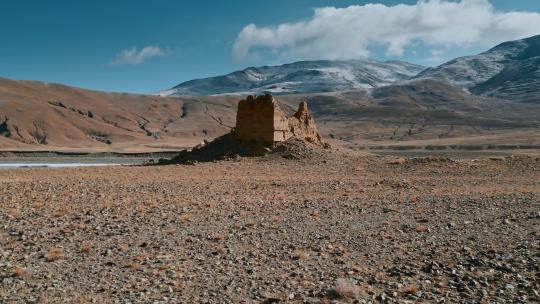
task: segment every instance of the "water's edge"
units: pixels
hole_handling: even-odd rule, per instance
[[[0,169],[26,168],[64,168],[85,167],[89,167],[110,166],[133,165],[133,163],[0,163]]]

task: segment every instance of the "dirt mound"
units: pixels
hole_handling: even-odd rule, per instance
[[[288,159],[311,159],[320,158],[331,152],[329,144],[322,146],[311,142],[294,137],[292,137],[284,141],[273,144],[257,141],[244,141],[238,140],[234,132],[232,132],[215,139],[214,141],[199,145],[191,150],[186,150],[169,160],[160,160],[159,164],[191,164],[197,162],[209,162],[219,160],[236,159],[240,157],[259,157],[263,156],[278,157],[282,157]]]
[[[265,145],[254,142],[237,140],[235,134],[232,132],[225,135],[221,136],[210,142],[206,142],[197,146],[190,150],[181,151],[178,155],[170,160],[161,160],[160,164],[204,162],[234,158],[241,156],[259,156],[264,155],[265,149],[268,149]]]
[[[311,142],[294,137],[292,137],[285,141],[275,144],[269,152],[268,154],[271,156],[279,156],[288,159],[310,159],[312,160],[325,158],[328,154],[332,152],[329,145],[322,146]]]

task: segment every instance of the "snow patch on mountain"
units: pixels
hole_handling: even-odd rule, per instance
[[[418,75],[413,79],[430,79],[447,82],[452,85],[462,87],[477,95],[491,97],[513,101],[540,103],[540,35],[528,38],[503,43],[485,52],[477,55],[458,58],[435,68],[429,68]]]
[[[305,93],[311,93],[350,90],[355,89],[364,89],[387,85],[400,81],[409,79],[426,68],[422,66],[398,61],[381,62],[370,60],[360,60],[334,61],[323,60],[319,61],[304,61],[276,66],[252,67],[225,75],[188,81],[180,84],[170,89],[157,93],[163,96],[190,96],[236,94],[256,94],[264,92],[270,92],[276,94]]]

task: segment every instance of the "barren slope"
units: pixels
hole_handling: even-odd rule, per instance
[[[113,150],[120,151],[129,150],[176,149],[197,144],[204,138],[212,138],[229,130],[219,120],[232,121],[234,99],[225,97],[209,99],[203,98],[196,100],[117,93],[107,93],[80,89],[56,84],[0,79],[0,149],[75,150]]]
[[[90,91],[56,84],[0,79],[0,150],[125,151],[175,150],[196,145],[204,139],[211,139],[228,132],[235,125],[236,105],[241,96],[222,96],[167,98],[154,96]],[[404,146],[413,145],[422,148],[428,146],[503,144],[520,145],[539,145],[540,105],[505,102],[478,97],[451,86],[430,80],[425,80],[367,90],[332,93],[283,95],[279,96],[284,109],[292,113],[297,107],[299,102],[307,99],[321,135],[333,143],[358,148],[366,146]]]
[[[534,145],[540,144],[540,106],[531,104],[519,104],[478,97],[446,84],[429,80],[425,80],[373,89],[368,92],[364,91],[302,95],[279,96],[293,109],[298,102],[307,98],[310,110],[316,121],[322,137],[334,139],[334,143],[344,144],[350,147],[371,146],[417,146],[421,148],[432,145],[442,146],[457,145],[478,145],[491,144]]]

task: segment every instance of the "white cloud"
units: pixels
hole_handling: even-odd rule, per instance
[[[488,0],[463,0],[459,1],[441,0],[419,0],[416,4],[389,6],[378,4],[354,5],[344,8],[327,7],[314,9],[314,14],[310,19],[293,23],[284,23],[276,26],[260,27],[254,24],[246,25],[238,35],[233,47],[233,53],[236,59],[242,61],[256,58],[263,52],[273,54],[283,59],[348,59],[369,57],[369,47],[384,47],[388,56],[402,56],[406,50],[413,50],[417,44],[427,46],[440,56],[439,51],[459,47],[491,46],[501,42],[540,34],[540,14],[531,12],[508,12],[496,11]]]
[[[161,57],[166,56],[166,52],[158,46],[154,46],[150,45],[139,50],[135,47],[128,49],[123,50],[116,55],[116,59],[113,62],[114,65],[137,65],[143,63],[147,59],[154,57]]]

